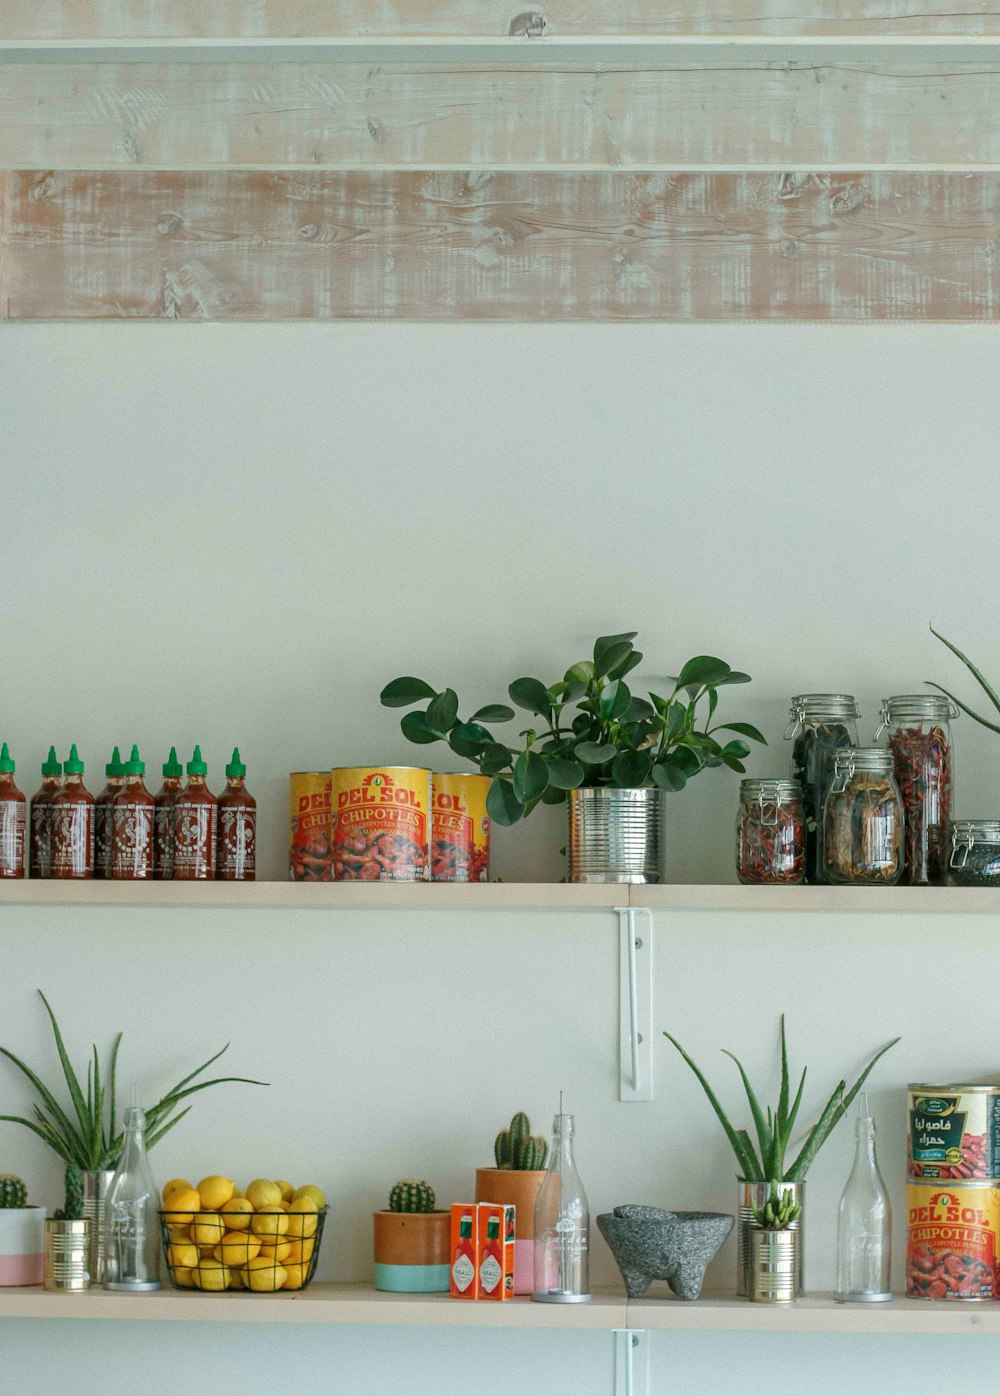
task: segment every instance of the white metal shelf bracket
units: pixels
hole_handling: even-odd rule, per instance
[[[647,907],[617,907],[616,911],[619,919],[619,1099],[624,1102],[650,1101],[653,1097],[652,1068],[652,992],[653,976],[652,911]]]
[[[615,1357],[614,1396],[649,1396],[649,1336],[647,1330],[615,1329],[614,1333]]]

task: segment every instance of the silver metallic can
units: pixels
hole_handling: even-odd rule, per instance
[[[88,1289],[90,1283],[89,1260],[89,1223],[84,1220],[69,1221],[49,1219],[46,1224],[44,1267],[44,1289],[51,1291],[82,1291]]]
[[[799,1290],[797,1275],[799,1264],[799,1233],[793,1229],[767,1230],[754,1226],[750,1232],[749,1299],[756,1302],[779,1304],[794,1302]]]
[[[569,881],[573,883],[656,883],[660,877],[661,837],[665,796],[658,788],[639,788],[581,787],[568,792],[569,818]]]
[[[738,1180],[737,1237],[737,1293],[744,1298],[749,1294],[751,1258],[751,1236],[755,1226],[754,1207],[761,1209],[769,1198],[771,1183]],[[798,1238],[796,1249],[796,1278],[798,1293],[803,1291],[804,1229],[805,1211],[805,1183],[782,1182],[777,1185],[781,1192],[791,1191],[793,1203],[801,1208],[799,1215],[787,1230],[795,1232]]]

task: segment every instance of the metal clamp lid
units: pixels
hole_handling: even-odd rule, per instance
[[[882,700],[880,711],[880,722],[873,739],[878,740],[882,734],[893,722],[907,717],[920,721],[930,720],[947,721],[956,719],[960,714],[959,707],[944,694],[914,694],[910,695],[895,695]]]
[[[803,798],[803,789],[800,782],[783,778],[747,778],[740,782],[740,797],[743,804],[756,804],[760,811],[760,823],[767,828],[778,823],[778,813],[784,802],[797,802]],[[773,817],[766,816],[764,810],[773,806]]]
[[[842,720],[859,719],[861,715],[861,709],[853,695],[832,693],[811,693],[794,696],[791,701],[790,720],[784,734],[785,740],[793,738],[807,717],[829,718]]]
[[[952,821],[951,829],[952,851],[948,865],[954,868],[961,868],[965,866],[970,852],[975,844],[988,845],[1000,845],[1000,820],[974,819]]]
[[[858,770],[891,777],[894,772],[894,762],[892,753],[883,747],[856,747],[839,749],[834,755],[834,775],[830,788],[830,793],[843,793]]]

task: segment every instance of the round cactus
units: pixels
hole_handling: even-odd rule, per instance
[[[398,1213],[428,1213],[434,1211],[436,1199],[434,1191],[426,1181],[413,1178],[406,1178],[398,1181],[392,1188],[389,1199],[389,1210]]]
[[[15,1175],[0,1175],[0,1209],[17,1209],[24,1208],[27,1204],[27,1188],[23,1181]]]

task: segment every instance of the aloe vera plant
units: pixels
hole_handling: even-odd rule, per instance
[[[957,646],[931,627],[931,633],[945,645],[968,669],[1000,716],[1000,697],[978,668]],[[961,699],[942,686],[933,681],[925,680],[927,684],[946,696],[974,721],[995,733],[1000,734],[1000,722],[992,720],[976,712]]]
[[[786,1156],[802,1102],[806,1076],[804,1067],[793,1099],[791,1095],[784,1014],[781,1018],[781,1082],[777,1107],[763,1109],[741,1062],[732,1052],[723,1051],[737,1066],[744,1086],[757,1139],[756,1147],[747,1130],[734,1128],[704,1074],[675,1038],[668,1031],[663,1034],[678,1051],[699,1081],[726,1134],[738,1162],[740,1179],[752,1182],[781,1181],[795,1183],[803,1181],[816,1155],[836,1125],[843,1117],[876,1064],[900,1039],[896,1037],[878,1051],[849,1090],[844,1079],[838,1083],[792,1162],[786,1165]]]
[[[753,1214],[756,1224],[763,1230],[787,1230],[801,1213],[801,1205],[796,1203],[791,1188],[779,1190],[776,1182],[771,1182],[769,1195],[762,1206],[751,1204]]]
[[[70,1101],[70,1108],[64,1108],[38,1075],[10,1050],[0,1047],[0,1052],[29,1080],[42,1102],[33,1104],[35,1119],[0,1114],[0,1120],[22,1125],[43,1140],[66,1163],[88,1171],[114,1168],[121,1150],[124,1134],[117,1129],[116,1071],[122,1036],[119,1032],[113,1041],[107,1074],[103,1078],[96,1044],[87,1065],[85,1091],[69,1059],[57,1020],[44,994],[38,990],[48,1014]],[[200,1091],[224,1083],[269,1084],[249,1078],[227,1077],[195,1082],[228,1048],[228,1044],[180,1081],[146,1112],[147,1126],[146,1145],[152,1147],[189,1112],[190,1105],[180,1109],[181,1102]]]

